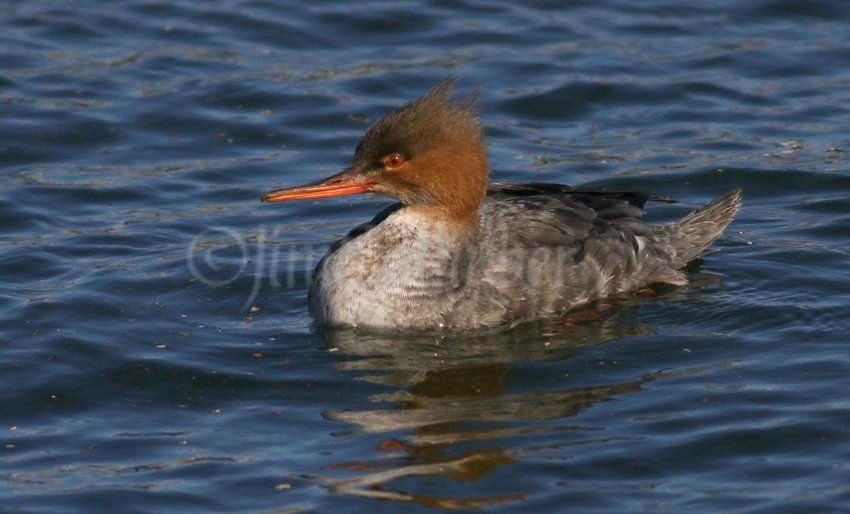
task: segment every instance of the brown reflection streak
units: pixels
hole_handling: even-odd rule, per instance
[[[428,464],[411,465],[347,479],[328,479],[327,483],[330,490],[335,493],[354,494],[378,499],[411,502],[434,508],[457,509],[479,508],[522,500],[525,496],[521,494],[498,495],[485,498],[453,498],[419,495],[384,489],[383,485],[399,479],[411,476],[448,476],[461,480],[474,480],[498,466],[511,462],[511,460],[503,455],[490,455],[477,452],[457,459]]]

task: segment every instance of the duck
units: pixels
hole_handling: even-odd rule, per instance
[[[308,294],[309,309],[319,326],[430,331],[487,329],[565,313],[587,303],[640,290],[655,284],[685,285],[687,280],[682,268],[701,255],[728,227],[742,204],[742,189],[732,189],[675,222],[651,225],[641,221],[647,201],[672,201],[665,197],[549,183],[489,182],[490,172],[482,127],[477,118],[477,92],[458,99],[453,95],[457,81],[449,77],[421,96],[371,125],[357,145],[350,165],[337,174],[308,184],[269,191],[260,198],[265,202],[312,200],[367,193],[391,198],[397,201],[334,243],[317,265]]]

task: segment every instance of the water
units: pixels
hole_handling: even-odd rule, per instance
[[[6,512],[426,512],[438,509],[547,512],[845,512],[850,502],[850,353],[847,341],[850,294],[850,15],[842,1],[674,2],[468,3],[189,1],[58,2],[32,0],[0,4],[0,282],[0,504]],[[462,92],[482,86],[481,112],[496,180],[556,182],[644,191],[679,198],[680,204],[651,206],[649,220],[669,221],[734,186],[745,188],[745,206],[713,253],[689,269],[690,285],[595,306],[568,317],[479,334],[383,335],[316,331],[306,310],[306,287],[311,269],[332,241],[388,203],[378,198],[350,198],[309,203],[259,204],[260,192],[325,176],[345,165],[363,129],[449,74],[460,78]]]

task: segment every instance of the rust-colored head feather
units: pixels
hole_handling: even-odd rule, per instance
[[[475,213],[486,191],[489,173],[481,126],[476,119],[477,92],[456,101],[453,97],[455,81],[447,78],[435,86],[423,96],[378,121],[366,132],[356,149],[351,171],[376,184],[371,190],[376,193],[396,198],[409,207],[441,209],[457,220],[468,218]],[[403,163],[396,168],[386,166],[386,158],[398,155]]]

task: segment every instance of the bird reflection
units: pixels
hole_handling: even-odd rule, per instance
[[[564,422],[597,403],[610,401],[613,397],[639,391],[644,384],[660,377],[654,373],[633,380],[600,385],[577,384],[564,377],[561,387],[550,390],[527,390],[510,377],[519,368],[552,360],[552,370],[562,374],[586,348],[611,341],[650,335],[654,329],[636,320],[639,304],[683,294],[683,288],[591,306],[562,318],[529,323],[509,329],[469,333],[365,333],[350,329],[325,331],[321,334],[329,349],[342,356],[338,369],[355,374],[356,378],[389,387],[390,391],[369,398],[384,408],[365,410],[329,410],[324,413],[326,419],[354,425],[354,433],[394,434],[375,446],[376,461],[337,462],[327,469],[356,472],[344,478],[326,477],[322,478],[333,492],[400,501],[442,508],[478,508],[522,500],[524,492],[499,490],[495,494],[470,498],[459,484],[479,480],[498,468],[515,462],[524,450],[506,440],[545,433],[566,432],[579,435],[569,438],[557,436],[558,446],[606,441],[616,437],[603,434],[603,427],[573,425]],[[439,482],[440,487],[417,487],[411,477]]]

